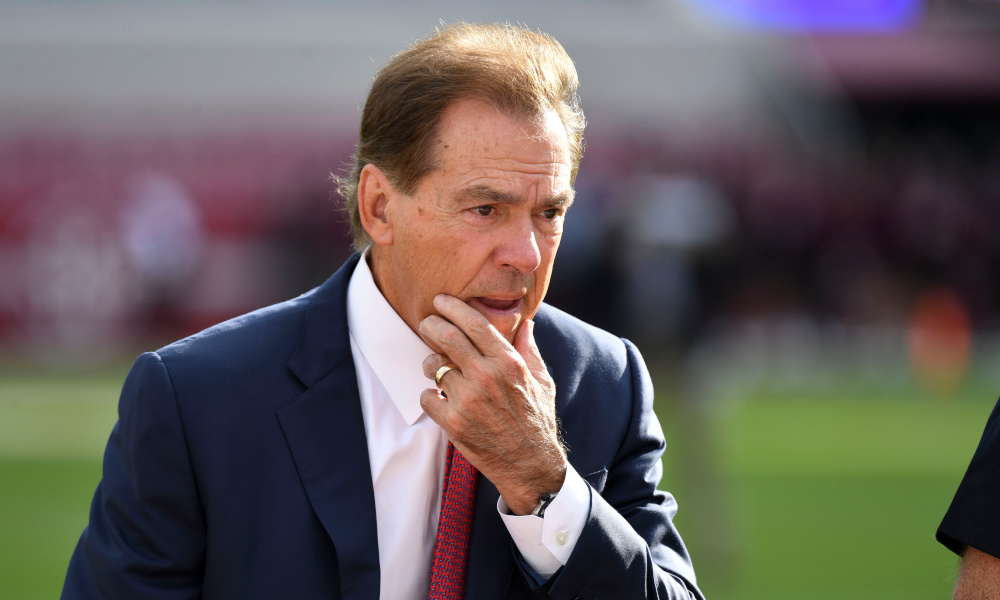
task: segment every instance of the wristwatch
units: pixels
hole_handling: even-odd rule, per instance
[[[532,510],[531,515],[540,517],[544,517],[544,512],[556,497],[556,493],[544,493],[541,497],[536,507]]]

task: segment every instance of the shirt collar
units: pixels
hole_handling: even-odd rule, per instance
[[[368,263],[366,251],[352,274],[347,292],[347,313],[349,330],[362,354],[367,361],[408,425],[412,425],[423,413],[420,403],[421,392],[432,386],[430,380],[423,375],[422,361],[433,352],[393,309],[377,287]]]

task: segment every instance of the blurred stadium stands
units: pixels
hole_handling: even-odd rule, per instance
[[[84,520],[124,363],[134,355],[228,317],[301,293],[323,281],[349,253],[349,242],[328,175],[342,170],[356,140],[361,107],[375,69],[410,40],[428,35],[439,22],[505,20],[541,29],[560,39],[577,63],[588,125],[587,146],[548,301],[637,342],[650,364],[671,449],[665,457],[670,489],[681,492],[681,523],[707,588],[729,598],[937,598],[946,593],[950,555],[930,539],[1000,386],[1000,22],[998,0],[620,0],[469,2],[362,0],[259,2],[0,0],[0,472],[0,508],[19,516],[0,523],[0,590],[38,587],[37,592],[0,592],[3,597],[51,597]],[[37,525],[59,522],[58,541]]]
[[[315,286],[346,256],[348,243],[327,175],[342,168],[350,153],[367,84],[378,65],[408,40],[427,34],[439,20],[517,20],[553,33],[577,60],[589,121],[588,148],[550,300],[593,322],[636,339],[646,351],[671,350],[702,356],[750,331],[800,357],[837,351],[849,358],[862,348],[888,361],[905,362],[912,308],[929,292],[951,295],[980,348],[989,348],[998,326],[1000,183],[1000,5],[994,1],[833,3],[822,10],[803,2],[760,3],[766,10],[745,12],[754,3],[637,1],[468,4],[361,2],[266,4],[119,2],[5,2],[0,5],[0,148],[0,332],[4,350],[49,363],[76,364],[115,359],[145,339],[165,340]]]

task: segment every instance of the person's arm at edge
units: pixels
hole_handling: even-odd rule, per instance
[[[1000,599],[1000,559],[968,545],[963,553],[961,566],[953,596],[954,600],[981,600]]]

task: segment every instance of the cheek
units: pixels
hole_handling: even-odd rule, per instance
[[[538,245],[541,256],[541,263],[536,273],[538,281],[538,285],[547,286],[548,281],[552,272],[560,240],[560,236],[554,236],[549,238],[545,238],[542,244]]]
[[[419,248],[414,248],[414,252],[420,252],[419,260],[422,264],[423,279],[419,284],[427,294],[432,296],[439,293],[458,295],[480,270],[482,264],[476,262],[474,249],[465,241],[446,236],[427,235],[422,239]]]
[[[539,250],[541,255],[542,263],[539,270],[551,271],[557,252],[561,238],[559,235],[543,236],[539,242]]]

